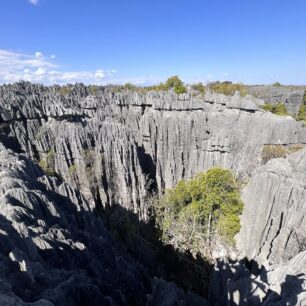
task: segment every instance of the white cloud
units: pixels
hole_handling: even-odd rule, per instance
[[[81,82],[89,84],[101,84],[110,83],[117,80],[113,78],[117,71],[115,70],[108,70],[98,69],[91,71],[63,71],[59,65],[55,64],[52,60],[55,56],[46,57],[43,53],[38,51],[33,54],[29,54],[18,52],[0,49],[0,83],[10,83],[22,80],[47,84],[55,84],[72,83]]]
[[[43,57],[43,53],[41,52],[35,52],[35,57],[38,58],[42,58]]]
[[[29,0],[30,3],[34,5],[38,4],[39,0]]]
[[[223,76],[228,76],[228,74],[229,73],[225,72],[224,71]]]

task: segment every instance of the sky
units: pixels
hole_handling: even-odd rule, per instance
[[[158,83],[173,75],[178,75],[187,83],[199,82],[222,81],[242,82],[248,84],[268,84],[276,82],[300,85],[306,85],[306,0],[150,0],[1,0],[0,9],[0,83],[8,83],[23,80],[47,84],[60,84],[80,82],[88,84],[131,83],[142,85]]]

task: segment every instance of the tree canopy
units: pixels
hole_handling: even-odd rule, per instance
[[[193,252],[205,253],[204,249],[209,246],[211,239],[218,238],[229,244],[234,245],[235,241],[234,236],[240,231],[240,224],[239,215],[241,214],[243,206],[238,188],[238,184],[230,171],[218,167],[209,169],[206,173],[199,174],[189,181],[180,181],[175,188],[167,190],[163,197],[156,203],[156,217],[157,223],[162,233],[162,238],[165,242],[173,244],[176,248],[188,249]]]

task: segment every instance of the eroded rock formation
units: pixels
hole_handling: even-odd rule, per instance
[[[217,305],[229,301],[238,305],[249,305],[260,302],[269,305],[281,305],[285,301],[303,304],[303,299],[305,248],[305,223],[303,217],[305,206],[305,178],[306,152],[302,150],[285,159],[272,160],[263,166],[262,152],[265,145],[297,146],[302,147],[306,144],[306,129],[290,116],[280,117],[259,109],[265,101],[250,96],[240,97],[238,93],[230,97],[207,92],[205,96],[186,94],[178,96],[172,92],[157,92],[141,93],[110,87],[90,87],[75,85],[63,94],[58,86],[46,87],[23,82],[0,87],[0,134],[1,140],[0,161],[1,179],[0,183],[1,245],[1,260],[5,268],[0,275],[4,285],[1,298],[8,305],[21,305],[26,302],[33,302],[37,305],[74,305],[91,295],[91,305],[157,304],[163,297],[163,292],[173,292],[166,301],[171,305],[180,299],[188,306],[191,300],[198,304],[198,297],[186,294],[173,284],[158,280],[153,282],[141,265],[117,248],[101,221],[93,212],[97,209],[117,204],[138,214],[140,219],[146,219],[150,192],[160,192],[175,185],[181,178],[190,178],[196,173],[217,165],[231,169],[246,185],[243,192],[245,208],[242,218],[242,228],[238,238],[239,253],[263,267],[256,268],[247,261],[238,261],[233,264],[220,258],[212,277],[211,303]],[[290,290],[294,283],[299,292]]]

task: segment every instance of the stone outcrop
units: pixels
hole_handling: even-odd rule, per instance
[[[265,305],[300,305],[304,305],[306,301],[306,231],[306,223],[305,219],[306,211],[306,149],[302,149],[286,158],[275,159],[271,160],[265,165],[256,169],[249,182],[243,191],[244,210],[241,219],[241,230],[237,237],[237,242],[241,257],[246,257],[250,260],[255,261],[262,267],[258,280],[265,287],[271,291],[265,290],[261,293]],[[235,282],[231,287],[238,292],[243,289],[241,284]]]
[[[174,186],[181,178],[190,178],[196,173],[217,165],[232,169],[237,176],[247,178],[257,166],[261,164],[261,153],[264,144],[306,144],[306,134],[300,124],[290,117],[280,117],[258,109],[264,102],[249,96],[241,98],[238,93],[232,97],[207,92],[204,97],[185,94],[178,96],[172,92],[150,92],[146,94],[117,89],[113,87],[100,87],[92,95],[89,88],[82,85],[72,87],[69,94],[61,95],[58,87],[46,87],[24,83],[0,87],[1,126],[6,143],[10,146],[12,139],[16,139],[13,148],[28,152],[33,159],[40,160],[75,188],[79,188],[92,207],[98,202],[105,206],[117,203],[132,210],[145,219],[148,189],[161,191]]]
[[[260,109],[266,100],[264,95],[240,97],[238,93],[231,97],[208,92],[203,95],[184,94],[179,96],[172,92],[135,92],[114,87],[70,86],[64,92],[57,86],[48,87],[22,82],[11,85],[0,86],[0,258],[3,268],[0,272],[2,288],[0,292],[0,305],[78,305],[85,300],[94,305],[194,305],[207,303],[198,297],[160,279],[152,280],[144,268],[116,245],[98,217],[93,213],[97,209],[117,204],[136,213],[141,220],[147,218],[148,198],[155,192],[161,192],[173,186],[181,179],[191,178],[196,173],[214,166],[220,166],[231,169],[246,185],[243,190],[244,210],[241,220],[242,227],[237,239],[241,260],[233,262],[219,258],[212,273],[211,305],[260,305],[302,305],[305,301],[305,220],[306,148],[281,159],[274,159],[263,165],[262,153],[265,145],[276,145],[288,148],[297,145],[301,149],[306,143],[306,128],[289,116],[280,117]],[[296,93],[299,97],[284,95],[292,113],[296,113],[302,93]]]
[[[237,246],[239,250],[240,261],[232,263],[227,260],[218,260],[212,275],[211,298],[212,304],[221,305],[229,300],[236,305],[306,305],[306,231],[305,215],[306,191],[306,148],[285,158],[273,159],[266,164],[256,169],[242,193],[244,205],[244,209],[241,218],[241,229],[237,237]]]
[[[144,305],[148,291],[143,280],[147,277],[140,266],[120,253],[99,218],[94,216],[80,193],[64,183],[60,183],[57,179],[46,177],[41,170],[24,156],[18,156],[9,150],[0,150],[0,257],[1,267],[0,278],[1,282],[0,297],[0,305],[80,305],[86,302],[86,305]]]
[[[246,187],[243,191],[243,200],[245,204],[244,210],[241,219],[242,229],[238,237],[238,245],[248,258],[255,258],[263,263],[270,265],[287,262],[306,248],[306,222],[305,218],[306,210],[306,150],[304,149],[290,155],[287,159],[275,159],[271,160],[265,165],[257,169]]]
[[[274,105],[278,103],[286,104],[285,105],[289,113],[293,115],[297,115],[299,111],[300,107],[304,102],[305,89],[293,88],[281,86],[280,87],[274,86],[252,86],[248,88],[248,92],[252,95],[258,98],[263,100],[267,103]]]

